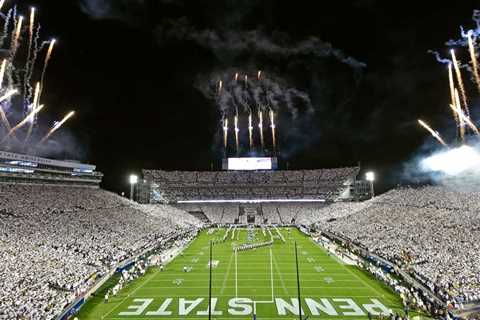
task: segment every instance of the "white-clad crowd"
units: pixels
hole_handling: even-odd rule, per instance
[[[414,275],[445,301],[455,302],[459,304],[480,300],[480,227],[480,194],[460,192],[440,186],[428,186],[419,188],[408,188],[391,190],[385,194],[364,203],[364,207],[348,213],[350,203],[343,209],[341,203],[324,209],[329,212],[327,220],[323,215],[318,217],[317,226],[321,229],[329,231],[342,236],[378,255],[395,263]]]
[[[120,262],[161,244],[163,240],[171,235],[202,226],[201,222],[183,211],[169,206],[146,206],[138,205],[116,195],[103,190],[77,187],[18,185],[0,185],[0,284],[0,319],[52,319],[79,295],[89,289],[96,280]]]
[[[241,199],[276,199],[280,198],[301,199],[305,198],[314,199],[323,198],[332,199],[337,197],[341,188],[345,189],[344,184],[348,181],[352,182],[359,171],[359,167],[308,170],[248,171],[209,171],[205,172],[193,171],[177,171],[143,170],[143,175],[147,182],[155,185],[152,191],[154,202],[173,202],[183,200]]]

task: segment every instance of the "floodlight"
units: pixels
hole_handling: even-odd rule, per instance
[[[138,176],[136,175],[132,175],[134,174],[130,175],[129,180],[130,184],[137,184],[138,182]]]
[[[374,172],[370,171],[368,172],[367,172],[365,176],[367,181],[373,182],[375,180],[375,176]]]

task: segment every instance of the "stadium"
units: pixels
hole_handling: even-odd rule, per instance
[[[373,198],[369,182],[358,180],[359,167],[299,171],[281,170],[231,170],[203,172],[144,170],[139,184],[135,186],[135,202],[99,188],[102,175],[91,165],[1,152],[2,238],[2,317],[10,319],[20,314],[32,319],[80,319],[237,318],[254,317],[270,319],[299,317],[360,318],[388,316],[392,313],[403,316],[442,317],[449,313],[464,313],[474,309],[480,296],[477,259],[478,245],[478,194],[458,192],[439,185],[394,189]]]
[[[340,96],[349,96],[348,77],[340,77],[338,72],[363,70],[366,65],[313,36],[294,41],[280,31],[268,36],[264,26],[247,32],[232,27],[246,9],[235,4],[216,4],[197,20],[222,21],[224,12],[235,11],[227,20],[228,30],[199,29],[185,17],[204,10],[182,1],[125,1],[121,2],[80,0],[68,17],[69,25],[86,19],[95,27],[86,30],[73,27],[74,33],[97,37],[106,53],[112,38],[122,42],[138,28],[149,32],[136,40],[134,48],[114,47],[95,72],[82,70],[101,54],[96,46],[65,47],[62,57],[79,54],[86,63],[72,66],[72,79],[87,73],[92,85],[75,100],[87,105],[78,112],[44,108],[65,100],[56,90],[63,87],[75,101],[72,87],[62,86],[62,78],[45,77],[57,40],[40,41],[41,30],[34,7],[28,8],[29,17],[20,15],[22,7],[0,1],[0,18],[4,25],[0,38],[0,315],[0,320],[5,320],[276,319],[411,319],[474,320],[480,318],[480,134],[475,122],[476,111],[466,92],[480,89],[480,78],[477,64],[480,11],[474,11],[475,29],[461,31],[461,40],[450,40],[447,45],[461,50],[462,66],[452,48],[449,58],[433,51],[438,61],[447,65],[444,79],[449,119],[442,122],[432,115],[432,123],[450,125],[444,137],[421,119],[410,120],[422,134],[415,145],[402,124],[400,139],[391,139],[386,114],[373,110],[370,115],[346,115],[343,102],[335,105],[335,110],[326,108],[330,84],[341,80]],[[402,158],[388,149],[412,144],[408,160],[394,159],[398,165],[387,188],[371,159],[367,167],[362,165],[359,154],[352,151],[366,138],[375,158]],[[174,56],[186,53],[183,41],[192,42],[206,51],[191,51],[207,57],[174,60],[174,73],[159,81],[155,61],[162,59],[145,51],[175,47]],[[349,127],[355,138],[343,141],[348,134],[337,117],[380,123],[388,146],[378,147],[366,128]],[[114,95],[105,94],[108,82],[115,81],[107,62],[120,60],[124,86],[114,88]],[[78,155],[88,146],[76,143],[68,128],[92,134],[93,156]],[[327,78],[289,75],[282,68],[303,70],[320,67]],[[320,117],[334,138],[312,142]],[[169,109],[164,118],[144,105],[173,104],[181,113]],[[195,94],[177,88],[177,74],[190,74],[179,81],[195,88]],[[193,76],[188,60],[204,59],[200,73]],[[153,100],[132,100],[132,92],[155,96]],[[142,15],[162,7],[166,14],[152,17]],[[155,86],[144,85],[147,73],[153,73]],[[141,67],[147,65],[135,78],[123,74]],[[300,165],[299,150],[310,159],[307,166]],[[128,104],[126,119],[120,116],[122,102]],[[215,109],[196,113],[199,103]],[[55,84],[54,93],[48,93],[47,79]],[[94,110],[96,99],[107,111]],[[141,42],[156,42],[143,51]],[[246,21],[257,20],[257,8]],[[330,69],[330,63],[341,64],[341,69]],[[201,145],[202,135],[208,136],[206,147]],[[172,101],[161,95],[173,91]],[[206,161],[201,154],[209,154],[210,170]],[[467,71],[474,88],[467,86]],[[35,67],[43,56],[43,69]],[[295,20],[299,25],[308,11]],[[182,108],[193,101],[196,107]],[[259,62],[269,65],[260,70]]]

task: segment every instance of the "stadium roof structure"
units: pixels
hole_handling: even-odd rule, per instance
[[[0,183],[44,184],[63,184],[83,186],[91,186],[98,187],[102,179],[103,174],[97,171],[95,165],[81,163],[74,161],[58,160],[34,156],[32,155],[0,151]]]

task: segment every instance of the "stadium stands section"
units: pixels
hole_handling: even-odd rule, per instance
[[[202,226],[202,222],[181,210],[166,205],[145,206],[136,204],[109,192],[98,189],[60,186],[0,184],[0,259],[2,267],[0,271],[0,319],[53,319],[70,303],[79,295],[87,290],[101,277],[122,261],[134,257],[148,249],[162,245],[163,241],[168,237],[190,231]]]
[[[359,167],[349,167],[345,168],[287,171],[237,171],[199,172],[148,170],[143,170],[143,176],[151,190],[151,197],[147,201],[152,203],[159,202],[173,202],[193,200],[240,199],[318,199],[331,200],[335,199],[347,188],[352,185],[359,171]]]
[[[478,252],[480,252],[480,197],[478,193],[461,192],[440,186],[426,186],[419,188],[405,188],[392,190],[372,200],[362,203],[343,203],[327,207],[316,215],[317,227],[321,230],[325,230],[342,236],[380,256],[403,267],[445,301],[455,301],[461,304],[480,300],[480,262]],[[309,222],[315,220],[312,216],[308,215]]]

